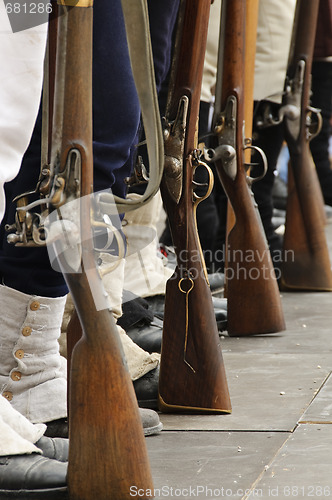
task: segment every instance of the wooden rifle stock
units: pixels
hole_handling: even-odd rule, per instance
[[[310,97],[311,69],[319,4],[319,0],[297,0],[292,40],[285,87],[284,107],[294,111],[293,116],[286,114],[284,119],[285,135],[290,155],[289,183],[284,241],[284,261],[282,267],[282,286],[287,289],[332,291],[332,279],[331,266],[324,227],[325,223],[324,204],[317,174],[310,150],[309,141],[312,136],[310,129],[311,116],[317,112],[309,107]]]
[[[285,329],[284,319],[278,287],[269,251],[259,215],[250,187],[252,181],[246,174],[244,163],[245,146],[243,133],[244,119],[244,84],[245,24],[246,0],[223,0],[220,47],[213,127],[215,146],[209,153],[235,214],[235,223],[228,236],[226,252],[227,267],[228,335],[235,336],[274,333]]]
[[[177,266],[173,275],[167,282],[159,386],[159,406],[162,411],[205,412],[231,413],[231,406],[211,294],[196,227],[195,208],[199,201],[193,191],[193,172],[200,162],[196,147],[197,123],[205,48],[210,7],[210,0],[183,0],[181,4],[175,46],[175,56],[173,62],[166,113],[165,148],[165,167],[161,190],[169,221],[177,258]]]
[[[79,1],[76,7],[64,7],[65,1],[61,0],[58,31],[57,62],[51,158],[56,174],[58,187],[66,177],[65,168],[70,158],[70,172],[81,170],[80,176],[81,264],[81,272],[71,272],[66,261],[59,262],[75,304],[83,331],[83,336],[76,344],[71,355],[69,418],[69,437],[68,488],[70,500],[122,500],[130,498],[130,485],[136,485],[145,491],[153,489],[145,441],[134,389],[127,369],[115,323],[106,303],[104,290],[95,264],[91,226],[87,221],[91,220],[91,196],[93,183],[92,127],[92,2]],[[96,303],[105,305],[97,310]],[[142,498],[151,498],[148,493]]]

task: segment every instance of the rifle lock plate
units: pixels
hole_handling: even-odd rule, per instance
[[[284,114],[284,122],[286,127],[287,133],[291,136],[292,140],[296,141],[300,135],[301,123],[301,104],[303,91],[304,79],[306,64],[304,60],[299,60],[296,69],[295,74],[293,79],[290,79],[287,75],[285,87],[285,93],[283,101],[283,109],[292,111]]]
[[[185,138],[186,127],[189,104],[189,98],[185,95],[180,98],[176,117],[175,117],[174,121],[168,121],[166,117],[163,121],[164,123],[164,148],[165,152],[164,173],[164,179],[171,198],[178,204],[180,200],[182,192],[183,165],[183,161]]]
[[[216,120],[213,128],[214,132],[218,139],[218,145],[215,149],[211,148],[204,151],[204,158],[208,161],[214,161],[221,160],[224,171],[232,180],[235,180],[237,173],[237,162],[235,144],[236,146],[236,128],[237,106],[237,101],[235,96],[232,95],[228,97],[224,111],[219,114]]]

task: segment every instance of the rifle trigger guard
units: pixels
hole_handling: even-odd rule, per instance
[[[251,144],[249,145],[248,145],[243,148],[244,150],[251,149],[257,151],[260,155],[262,159],[263,165],[263,171],[261,175],[257,177],[254,178],[250,176],[247,177],[247,179],[250,185],[251,185],[261,180],[265,177],[268,168],[268,164],[266,156],[263,150],[257,146]]]
[[[208,173],[209,177],[208,187],[206,193],[202,196],[198,196],[193,190],[193,202],[194,208],[196,208],[200,202],[204,201],[205,199],[209,197],[212,191],[214,184],[214,176],[212,171],[210,167],[204,162],[198,159],[197,164],[194,168],[196,169],[199,165],[205,167]]]

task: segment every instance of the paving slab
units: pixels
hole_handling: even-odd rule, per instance
[[[164,432],[158,436],[147,439],[147,443],[155,489],[161,491],[156,491],[155,498],[177,497],[182,500],[186,498],[213,499],[230,498],[241,499],[270,461],[271,453],[275,455],[288,437],[287,433],[279,433],[213,432]]]
[[[330,376],[312,402],[306,411],[300,419],[300,423],[319,423],[332,424],[332,376]]]
[[[298,421],[329,374],[332,368],[332,363],[324,363],[320,354],[274,354],[234,353],[224,353],[224,358],[233,411],[231,415],[192,415],[160,414],[165,430],[235,430],[258,431],[293,431]]]
[[[282,293],[282,301],[287,329],[286,331],[271,335],[263,335],[247,337],[229,337],[225,334],[221,336],[221,345],[223,353],[230,352],[267,352],[274,353],[278,352],[297,353],[315,352],[320,353],[330,353],[332,359],[332,344],[331,340],[332,330],[332,293],[296,293]]]
[[[257,499],[257,491],[261,491],[263,500],[275,498],[282,499],[332,499],[332,454],[331,450],[332,434],[332,425],[310,425],[300,425],[283,446],[257,481],[253,485],[254,491],[243,498],[248,499]]]

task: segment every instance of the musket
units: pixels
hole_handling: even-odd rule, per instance
[[[17,234],[11,237],[12,242],[31,245],[47,245],[55,248],[55,253],[73,299],[83,334],[72,350],[70,363],[69,412],[69,432],[68,491],[71,500],[123,500],[129,498],[131,485],[137,485],[144,492],[142,498],[150,498],[153,487],[145,440],[136,398],[132,382],[127,368],[118,333],[96,265],[92,230],[93,220],[98,208],[92,196],[93,186],[92,117],[92,40],[93,0],[60,0],[57,22],[56,46],[52,53],[56,53],[54,98],[49,99],[54,120],[46,120],[51,127],[46,135],[51,143],[42,147],[42,156],[50,159],[49,164],[43,166],[36,190],[41,196],[41,200],[25,206],[28,192],[18,202]],[[39,216],[31,210],[37,205],[42,208]]]
[[[254,77],[254,70],[256,50],[256,40],[258,20],[258,16],[259,0],[247,0],[246,9],[245,38],[245,63],[244,90],[245,102],[244,106],[245,140],[251,142],[252,133],[253,111]],[[227,206],[226,249],[228,246],[228,234],[235,223],[235,215],[229,200]],[[250,165],[252,152],[250,148],[247,148],[245,152],[245,161],[247,165]],[[227,278],[227,252],[225,252],[224,261],[226,270],[225,274]],[[227,297],[227,279],[225,279],[224,296]]]
[[[292,257],[285,259],[282,264],[282,286],[286,289],[332,291],[332,279],[331,266],[325,232],[325,221],[324,204],[317,174],[310,150],[309,141],[319,132],[321,119],[319,111],[310,107],[311,70],[319,4],[319,0],[297,0],[283,102],[285,135],[290,155],[290,162],[284,243],[284,254]]]
[[[197,232],[195,211],[198,203],[205,197],[198,198],[194,191],[194,172],[196,168],[201,168],[200,151],[197,150],[197,125],[204,58],[210,7],[210,0],[181,0],[165,118],[165,164],[161,190],[163,200],[167,213],[177,258],[177,266],[173,275],[167,282],[159,386],[159,408],[165,412],[212,412],[231,413],[231,407],[225,371],[208,280]],[[207,190],[207,196],[211,189],[212,175],[210,171],[210,186]]]
[[[244,83],[246,0],[223,0],[222,8],[215,106],[212,127],[212,148],[206,152],[206,157],[214,162],[218,175],[226,193],[235,215],[235,223],[229,234],[226,248],[227,262],[228,332],[230,336],[235,336],[274,333],[285,329],[284,319],[280,296],[270,254],[257,208],[251,189],[252,179],[247,175],[244,154],[247,149],[258,149],[245,141],[244,132]],[[260,151],[263,163],[265,163],[265,155]]]

